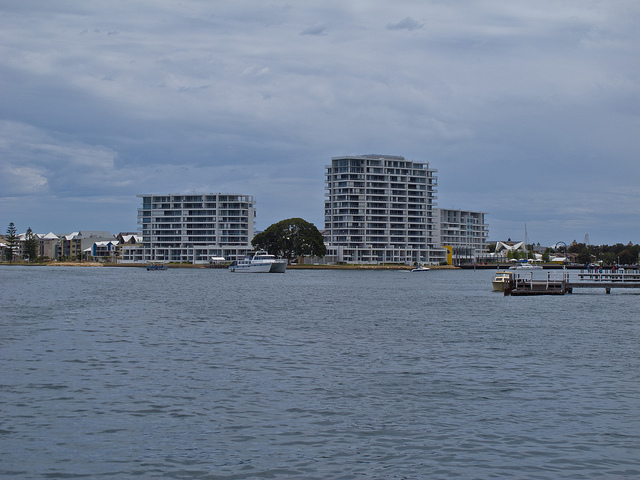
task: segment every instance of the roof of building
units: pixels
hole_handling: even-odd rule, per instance
[[[504,249],[508,251],[513,251],[524,248],[524,242],[519,242],[515,243],[513,242],[504,242],[498,241],[497,243],[496,241],[496,246],[495,250],[496,252],[500,251]]]

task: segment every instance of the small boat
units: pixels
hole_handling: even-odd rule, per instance
[[[496,272],[492,281],[493,291],[498,291],[503,292],[505,288],[506,284],[507,284],[513,279],[514,273],[513,271],[500,270]]]
[[[526,260],[520,260],[510,267],[509,266],[509,270],[534,270],[543,269],[543,267],[539,265],[535,265]]]
[[[167,264],[156,262],[152,262],[146,267],[147,271],[163,270],[167,270],[168,268]]]
[[[418,272],[429,271],[429,268],[425,266],[422,265],[412,269],[411,272]]]
[[[232,272],[259,273],[285,273],[288,262],[286,259],[278,259],[273,255],[268,254],[266,251],[257,251],[253,256],[249,255],[242,260],[232,262],[228,269]]]

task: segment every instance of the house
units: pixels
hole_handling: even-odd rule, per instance
[[[116,249],[119,241],[114,240],[112,241],[102,241],[96,242],[88,249],[90,254],[94,259],[109,260],[114,260],[116,256]]]
[[[39,245],[39,257],[46,257],[50,259],[56,258],[56,252],[57,246],[60,241],[60,237],[52,232],[45,234],[37,234],[38,241]]]

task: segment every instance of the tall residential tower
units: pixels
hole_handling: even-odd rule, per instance
[[[437,171],[429,168],[429,164],[414,162],[399,156],[376,155],[332,157],[331,165],[326,166],[325,225],[325,239],[329,244],[329,252],[339,262],[372,263],[435,263],[445,259],[445,251],[435,245],[433,209],[436,204]]]

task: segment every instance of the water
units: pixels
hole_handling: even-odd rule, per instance
[[[505,297],[490,290],[493,271],[288,271],[283,275],[232,274],[223,270],[170,269],[166,272],[151,272],[138,268],[0,267],[0,478],[166,478],[191,479],[314,478],[320,479],[383,478],[637,478],[640,474],[640,361],[638,307],[640,295],[632,291],[587,291],[561,297]]]

